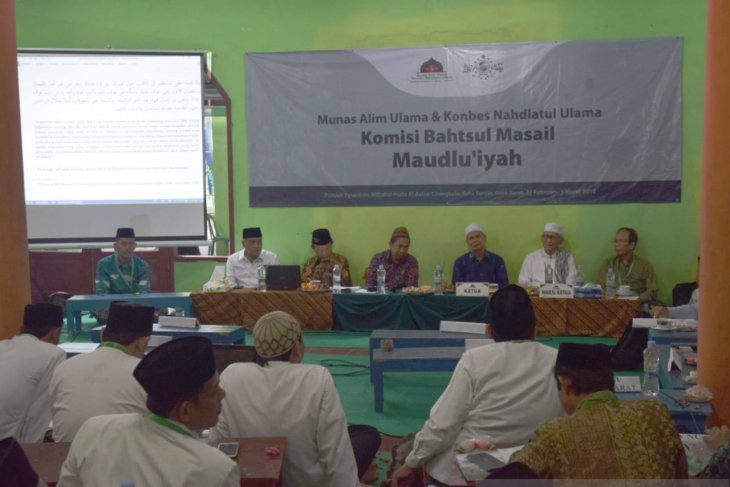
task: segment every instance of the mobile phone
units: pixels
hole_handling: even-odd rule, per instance
[[[227,456],[231,458],[235,458],[238,455],[239,445],[237,442],[222,442],[217,445],[217,448]]]

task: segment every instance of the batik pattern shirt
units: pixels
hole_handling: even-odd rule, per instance
[[[366,283],[368,290],[375,290],[377,287],[377,272],[379,265],[383,265],[386,272],[386,288],[392,290],[399,289],[410,286],[414,287],[418,286],[418,262],[416,258],[409,254],[404,258],[397,262],[392,259],[390,249],[373,256],[368,269],[366,279]]]
[[[666,406],[657,400],[621,401],[612,392],[602,391],[586,396],[571,416],[554,419],[542,425],[524,448],[513,455],[509,461],[524,463],[542,478],[572,479],[678,479],[687,478],[687,460],[673,421]]]
[[[347,258],[339,254],[333,253],[327,261],[320,260],[316,255],[308,259],[303,266],[302,278],[302,282],[316,281],[320,281],[328,287],[332,285],[332,273],[334,265],[339,265],[341,272],[341,286],[352,286],[352,280],[349,265]]]
[[[95,285],[97,294],[123,294],[146,293],[150,293],[149,266],[145,261],[133,254],[129,264],[123,265],[118,262],[116,253],[99,260],[96,272]]]

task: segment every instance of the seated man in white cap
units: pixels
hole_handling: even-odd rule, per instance
[[[24,309],[23,326],[20,334],[12,338],[0,341],[0,439],[14,437],[21,443],[41,442],[49,425],[51,417],[51,398],[48,391],[49,384],[54,370],[66,357],[66,353],[57,346],[63,323],[63,312],[60,306],[45,304],[29,304]]]
[[[359,426],[348,435],[347,421],[333,380],[327,369],[318,365],[303,364],[304,348],[301,327],[295,318],[283,311],[274,311],[260,317],[253,330],[255,348],[261,364],[238,363],[228,366],[221,375],[221,385],[226,391],[219,422],[210,432],[211,439],[244,436],[286,436],[288,440],[282,475],[282,485],[304,487],[351,487],[360,485],[358,474],[363,475],[372,461],[379,447],[380,439],[377,430],[367,426]]]
[[[58,487],[135,485],[139,486],[185,486],[230,487],[239,486],[241,481],[238,465],[221,452],[197,439],[197,432],[216,424],[225,392],[220,388],[210,341],[203,337],[186,337],[167,342],[149,353],[134,370],[134,376],[147,393],[148,414],[118,414],[98,416],[86,421],[75,437],[61,471]]]
[[[546,283],[546,276],[552,277],[552,283],[575,285],[576,267],[572,254],[560,248],[563,241],[563,229],[558,223],[546,223],[542,235],[542,248],[527,255],[524,260],[519,275],[518,282],[524,287],[538,286]]]
[[[103,341],[95,351],[73,357],[56,368],[51,381],[50,389],[53,400],[53,438],[55,442],[72,441],[79,428],[89,417],[115,413],[146,412],[146,395],[132,374],[144,353],[151,334],[154,320],[154,308],[123,302],[115,302],[110,306],[108,323],[103,332]]]
[[[508,273],[503,258],[487,250],[487,238],[483,226],[479,224],[469,224],[465,230],[466,242],[470,251],[455,260],[453,267],[452,280],[454,284],[461,282],[482,282],[497,283],[500,288],[509,285]]]

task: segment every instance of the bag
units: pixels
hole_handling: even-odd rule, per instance
[[[647,345],[648,335],[648,328],[635,328],[629,323],[615,346],[611,347],[611,360],[613,370],[634,370],[642,367],[643,361],[643,352]]]

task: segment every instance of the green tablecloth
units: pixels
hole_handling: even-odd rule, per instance
[[[333,294],[333,320],[334,328],[349,331],[368,331],[385,328],[400,329],[438,329],[441,320],[488,323],[489,319],[489,311],[488,300],[483,297],[458,297],[453,294],[437,295],[430,294],[424,295],[397,293],[389,293],[385,295],[369,294],[345,294]]]

